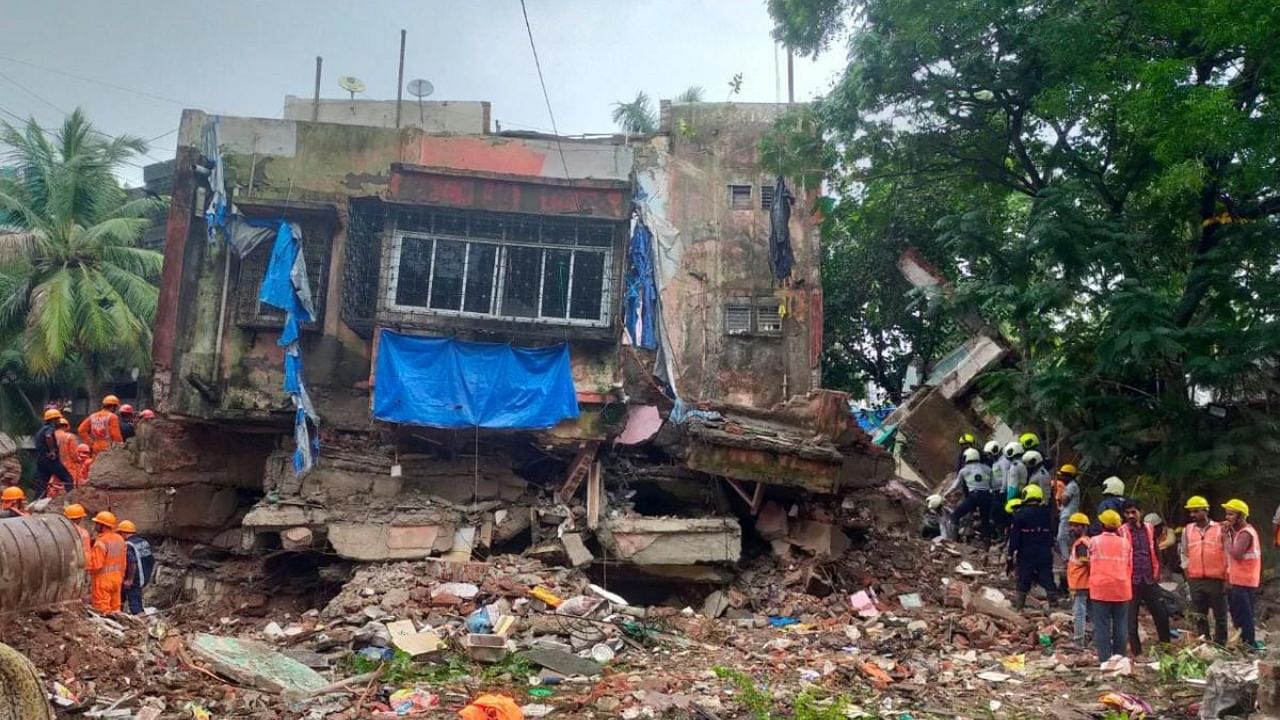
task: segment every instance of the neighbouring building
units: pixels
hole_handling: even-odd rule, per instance
[[[661,130],[651,136],[581,139],[490,131],[488,103],[424,103],[423,122],[388,127],[385,106],[325,101],[312,123],[310,102],[289,101],[283,120],[183,113],[175,163],[154,345],[154,397],[162,417],[124,450],[105,454],[94,467],[93,489],[148,531],[237,551],[328,549],[347,559],[465,558],[499,549],[563,555],[580,565],[601,554],[659,574],[710,579],[741,555],[744,531],[786,543],[788,518],[778,507],[814,495],[830,498],[886,482],[894,463],[852,422],[846,395],[821,389],[822,297],[814,189],[779,183],[757,148],[786,106],[766,104],[663,104]],[[802,517],[795,544],[840,546],[820,517]],[[313,314],[285,312],[265,301],[284,282]],[[418,104],[405,102],[405,114],[418,120]]]

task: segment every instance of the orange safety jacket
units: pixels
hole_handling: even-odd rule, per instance
[[[1141,522],[1140,525],[1144,530],[1147,538],[1147,546],[1154,579],[1158,582],[1160,577],[1159,553],[1156,543],[1153,527],[1145,522]],[[1132,551],[1132,527],[1127,523],[1121,526],[1121,531],[1129,541]]]
[[[81,484],[79,477],[80,462],[78,452],[79,439],[73,432],[62,430],[58,430],[55,435],[57,442],[58,451],[60,460],[77,485]]]
[[[102,409],[90,415],[83,420],[77,430],[78,435],[91,447],[92,452],[95,457],[100,452],[108,449],[114,444],[122,444],[123,440],[119,419],[116,414],[106,409]]]
[[[91,577],[91,604],[94,609],[103,613],[119,612],[121,608],[121,591],[127,562],[125,542],[121,536],[110,530],[101,531],[92,547],[88,567]]]
[[[1127,535],[1110,531],[1105,531],[1092,539],[1089,546],[1089,588],[1091,600],[1111,602],[1127,602],[1132,600],[1132,548]]]
[[[1071,591],[1084,590],[1089,590],[1089,582],[1090,570],[1087,558],[1082,560],[1078,556],[1078,549],[1082,544],[1087,548],[1091,539],[1086,535],[1075,540],[1071,545],[1066,568],[1066,572],[1068,587]]]
[[[77,524],[75,527],[82,540],[84,546],[86,567],[90,561],[93,545],[91,536],[88,530]]]
[[[1233,587],[1256,588],[1260,585],[1262,563],[1259,538],[1258,534],[1253,526],[1247,524],[1240,530],[1251,535],[1251,549],[1239,560],[1227,554],[1228,576],[1228,581]]]
[[[1219,523],[1211,521],[1204,529],[1193,523],[1186,526],[1183,533],[1187,562],[1184,575],[1189,579],[1211,579],[1224,580],[1227,575],[1227,558],[1222,527]]]

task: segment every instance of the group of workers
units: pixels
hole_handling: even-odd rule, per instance
[[[35,499],[55,498],[87,483],[92,464],[100,452],[122,444],[135,434],[137,422],[155,418],[152,410],[144,410],[138,418],[129,404],[122,405],[116,395],[106,395],[100,409],[86,417],[73,435],[69,420],[56,408],[45,409],[43,423],[35,438],[36,460]],[[88,513],[81,504],[67,504],[63,512],[76,528],[83,543],[89,580],[89,602],[95,610],[104,613],[120,612],[126,606],[131,614],[143,613],[142,589],[154,575],[154,559],[150,544],[138,534],[135,524],[128,520],[119,521],[111,511],[103,510],[92,517],[91,530],[85,526]],[[0,520],[30,516],[26,492],[15,484],[0,491]]]
[[[87,482],[93,461],[100,452],[123,443],[135,434],[137,422],[154,419],[154,412],[148,409],[136,417],[133,406],[121,403],[116,395],[106,395],[103,400],[101,408],[83,419],[74,434],[71,430],[71,423],[58,408],[47,408],[43,414],[43,425],[35,435],[36,469],[34,489],[37,500],[44,497],[55,498]]]
[[[1246,646],[1256,649],[1254,605],[1261,578],[1261,544],[1258,532],[1249,522],[1249,505],[1234,498],[1223,504],[1223,521],[1212,521],[1207,498],[1191,496],[1184,505],[1190,519],[1179,539],[1154,512],[1144,516],[1139,500],[1126,497],[1124,481],[1114,476],[1105,480],[1094,520],[1081,511],[1082,489],[1077,468],[1065,463],[1052,474],[1039,450],[1039,438],[1033,433],[1026,433],[1002,447],[993,441],[980,451],[972,434],[963,434],[955,482],[947,491],[926,500],[931,513],[940,514],[947,493],[959,492],[964,496],[950,516],[940,516],[939,532],[953,540],[966,517],[977,510],[980,536],[989,543],[1007,529],[1008,567],[1016,572],[1017,595],[1015,605],[1021,610],[1033,585],[1041,585],[1051,606],[1057,603],[1060,587],[1071,595],[1074,620],[1073,639],[1079,646],[1085,643],[1088,620],[1092,617],[1094,642],[1101,662],[1125,653],[1142,654],[1137,622],[1140,608],[1145,608],[1152,617],[1160,643],[1171,642],[1169,616],[1159,586],[1162,552],[1177,544],[1177,559],[1187,580],[1200,635],[1209,636],[1208,615],[1213,613],[1213,642],[1226,644],[1228,613]],[[1063,575],[1056,583],[1053,571],[1055,553],[1063,559]]]

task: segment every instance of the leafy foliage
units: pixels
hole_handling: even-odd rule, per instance
[[[103,364],[115,361],[141,367],[147,365],[158,290],[149,279],[159,275],[161,254],[137,247],[137,240],[148,225],[148,216],[165,206],[165,201],[155,198],[129,199],[112,174],[115,168],[133,154],[145,151],[145,143],[133,137],[109,138],[95,131],[79,109],[51,134],[31,120],[23,128],[0,124],[0,139],[9,148],[7,159],[19,173],[0,182],[0,280],[0,337],[9,348],[19,342],[28,371],[47,378],[68,363],[80,363],[92,395]]]
[[[1098,472],[1147,473],[1170,487],[1187,487],[1264,468],[1280,454],[1280,429],[1269,407],[1278,392],[1276,354],[1280,346],[1280,188],[1274,183],[1280,156],[1280,113],[1272,99],[1280,86],[1280,65],[1270,60],[1280,36],[1280,6],[1265,0],[1193,2],[1154,0],[1007,3],[1000,0],[769,0],[779,39],[802,52],[814,52],[847,36],[851,65],[817,111],[829,138],[842,152],[835,172],[850,210],[841,220],[858,238],[853,247],[910,242],[938,264],[955,284],[954,311],[975,311],[1010,341],[1017,363],[984,379],[983,395],[1013,423],[1045,427]],[[871,326],[901,326],[899,317],[866,317]],[[848,222],[868,215],[880,205],[881,225]]]
[[[626,134],[646,134],[656,132],[658,120],[650,98],[645,92],[639,91],[631,102],[618,101],[614,103],[612,119]]]
[[[705,93],[703,87],[694,85],[687,88],[675,97],[675,101],[683,103],[699,103],[704,101]]]

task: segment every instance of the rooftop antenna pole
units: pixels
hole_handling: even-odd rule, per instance
[[[794,51],[788,46],[787,53],[787,78],[788,100],[788,104],[794,104]]]
[[[396,106],[396,128],[401,128],[401,105],[404,81],[404,62],[406,42],[406,30],[402,29],[400,32],[400,43]]]
[[[312,111],[311,118],[311,122],[316,122],[318,118],[320,90],[322,63],[322,56],[316,56],[315,79]]]

